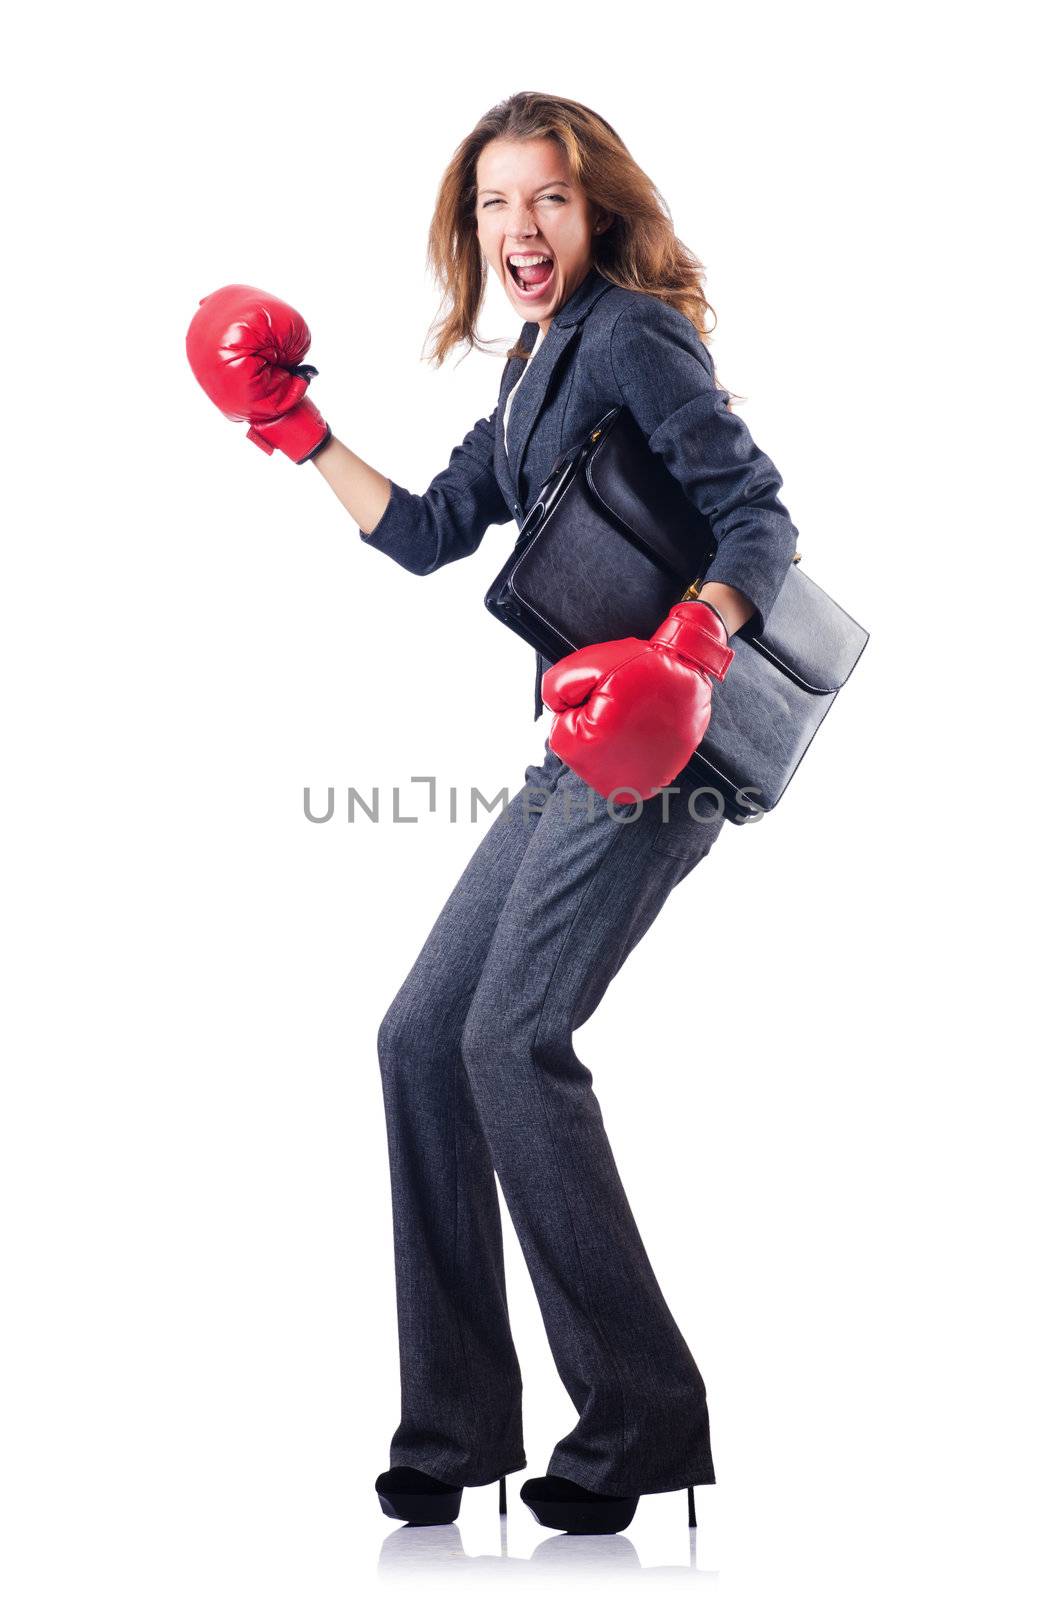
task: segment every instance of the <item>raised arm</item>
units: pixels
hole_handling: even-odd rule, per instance
[[[513,520],[492,471],[496,413],[479,421],[451,453],[448,467],[436,476],[423,495],[414,495],[366,463],[337,439],[306,391],[318,369],[304,363],[311,339],[306,321],[293,306],[266,291],[244,284],[231,284],[201,299],[186,335],[186,350],[195,377],[216,406],[231,420],[250,423],[246,436],[269,455],[278,450],[300,466],[312,462],[359,525],[361,536],[414,574],[427,574],[476,550],[488,526]]]

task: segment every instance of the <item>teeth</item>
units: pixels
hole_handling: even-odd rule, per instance
[[[512,265],[519,266],[527,266],[546,263],[550,262],[552,258],[542,254],[530,255],[519,255],[513,254],[508,258]]]

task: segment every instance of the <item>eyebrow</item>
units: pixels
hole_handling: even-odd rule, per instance
[[[551,180],[539,186],[534,192],[539,192],[543,189],[549,188],[566,187],[573,187],[570,183],[565,180]],[[503,192],[495,189],[478,189],[479,195],[488,194],[503,194]]]

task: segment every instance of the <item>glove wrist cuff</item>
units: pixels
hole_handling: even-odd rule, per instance
[[[304,398],[289,411],[274,419],[255,422],[248,430],[247,437],[269,455],[277,448],[297,464],[305,463],[330,437],[330,430],[314,403]]]
[[[727,643],[727,632],[717,612],[710,606],[691,601],[676,604],[652,637],[651,644],[675,651],[700,670],[708,673],[722,682],[736,653]]]

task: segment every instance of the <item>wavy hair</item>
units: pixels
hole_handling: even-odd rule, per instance
[[[457,147],[441,179],[429,231],[427,262],[443,292],[443,304],[431,330],[435,338],[427,356],[439,367],[455,345],[484,349],[492,342],[481,339],[477,325],[490,270],[478,243],[476,164],[483,147],[497,138],[528,140],[550,136],[566,153],[572,177],[593,204],[611,215],[613,221],[603,233],[594,235],[592,264],[604,279],[618,286],[657,297],[685,314],[706,346],[718,321],[701,285],[704,266],[676,234],[667,204],[611,125],[590,108],[564,97],[526,91],[515,94],[488,110]],[[528,352],[515,343],[505,354],[526,359]],[[706,313],[714,319],[711,330],[706,327]]]

